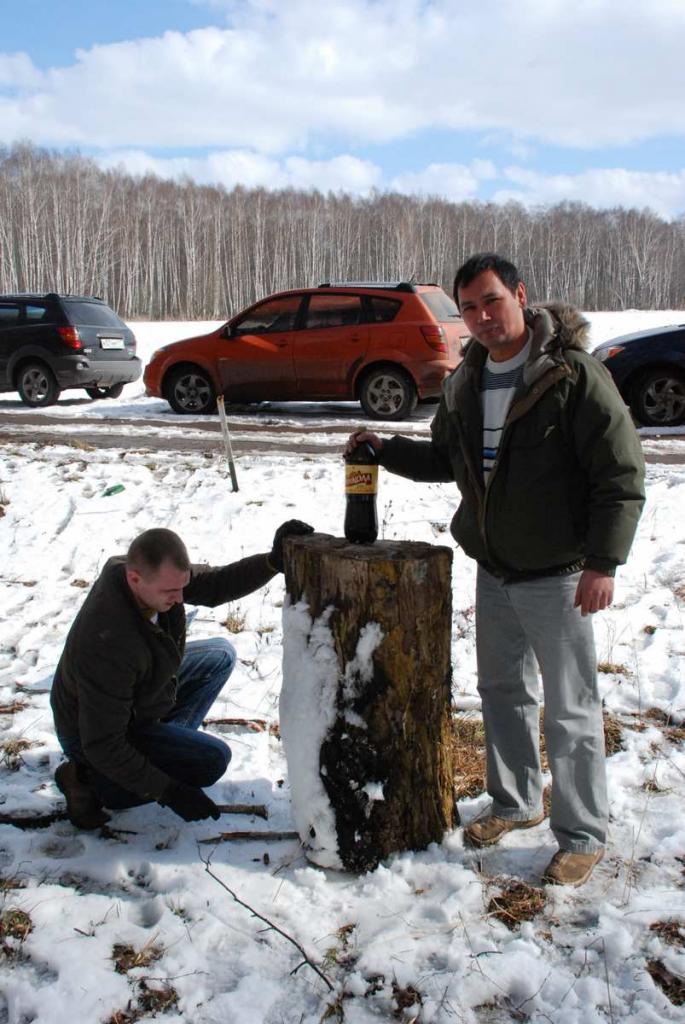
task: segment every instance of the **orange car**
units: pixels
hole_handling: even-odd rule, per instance
[[[420,400],[438,396],[444,378],[462,359],[462,340],[468,335],[455,303],[435,284],[344,284],[280,292],[252,305],[213,332],[171,344],[155,351],[143,374],[147,395],[165,398],[177,413],[199,414],[214,411],[217,394],[223,393],[227,402],[359,400],[369,417],[389,420],[405,418]]]

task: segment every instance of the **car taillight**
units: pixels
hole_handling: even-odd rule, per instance
[[[69,326],[57,327],[57,330],[61,339],[67,346],[76,350],[81,350],[83,346],[78,330],[74,327]]]
[[[438,325],[433,324],[431,325],[422,325],[421,328],[422,335],[429,346],[436,351],[447,354],[448,350],[444,329]]]

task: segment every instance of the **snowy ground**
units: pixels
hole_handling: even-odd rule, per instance
[[[219,727],[234,751],[229,771],[212,793],[217,802],[266,804],[269,821],[235,816],[188,826],[157,805],[115,814],[110,837],[78,832],[65,820],[31,831],[0,824],[0,1023],[131,1022],[144,1013],[155,989],[171,1005],[160,1019],[197,1024],[316,1024],[325,1019],[360,1024],[375,1021],[466,1022],[551,1021],[555,1024],[685,1021],[685,1008],[671,1002],[646,970],[657,961],[663,978],[685,976],[685,820],[685,733],[668,728],[685,717],[685,467],[656,465],[649,468],[649,498],[630,563],[619,573],[615,605],[595,618],[603,697],[622,725],[622,748],[608,759],[612,815],[607,856],[586,886],[576,892],[547,888],[545,905],[535,918],[512,932],[488,911],[488,903],[509,879],[536,883],[555,847],[547,825],[507,837],[501,846],[478,853],[464,848],[460,829],[426,851],[396,855],[372,873],[358,877],[309,865],[295,840],[198,844],[228,829],[293,829],[285,758],[277,736],[239,726]],[[0,479],[4,560],[0,576],[0,814],[45,814],[64,806],[51,778],[60,759],[46,693],[69,624],[105,559],[150,525],[171,526],[187,540],[193,558],[215,564],[268,548],[274,529],[286,517],[308,519],[318,530],[340,535],[343,520],[342,465],[332,456],[244,456],[237,465],[241,490],[233,495],[222,459],[140,451],[122,453],[37,445],[4,448]],[[278,720],[281,662],[282,576],[230,608],[200,609],[190,636],[228,635],[238,650],[239,664],[215,711],[217,716]],[[458,496],[450,485],[415,485],[383,473],[378,511],[384,537],[442,542]],[[477,716],[473,619],[473,565],[455,551],[453,665],[456,706]],[[289,940],[240,905],[204,868],[209,856],[212,871],[236,896],[296,940],[334,988],[330,989]],[[141,952],[140,965],[119,974],[111,957],[117,944]],[[642,315],[595,314],[612,320],[608,336],[641,328]],[[485,808],[484,796],[459,804],[465,822]],[[155,325],[154,333],[188,334],[187,325]],[[119,400],[127,409],[151,404],[134,393]],[[651,323],[684,319],[677,314],[651,314]],[[82,404],[84,415],[118,403]],[[102,491],[118,482],[126,489],[109,498]]]

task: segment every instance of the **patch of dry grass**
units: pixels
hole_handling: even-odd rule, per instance
[[[543,810],[546,817],[549,818],[550,813],[551,809],[551,799],[552,787],[550,783],[544,787],[542,796]]]
[[[530,885],[522,881],[507,879],[499,880],[502,889],[490,899],[487,909],[488,915],[495,917],[513,931],[525,921],[533,920],[544,909],[546,901],[546,895],[544,890]]]
[[[668,921],[660,921],[652,923],[649,930],[654,933],[664,942],[668,945],[672,945],[681,947],[685,947],[685,926],[682,921],[674,920]]]
[[[673,1005],[679,1006],[685,1004],[685,979],[669,970],[661,960],[653,959],[646,962],[646,968],[654,983],[658,986]]]
[[[396,980],[393,980],[392,987],[395,1008],[393,1012],[393,1018],[399,1020],[406,1019],[405,1012],[413,1007],[420,1009],[423,1003],[422,997],[419,991],[412,985],[400,986]],[[418,1019],[418,1015],[411,1018],[416,1022]]]
[[[322,963],[322,970],[325,972],[334,967],[346,969],[351,969],[358,959],[358,954],[349,948],[352,935],[356,927],[353,922],[340,927],[335,933],[337,942],[326,950]]]
[[[655,778],[651,778],[644,782],[641,787],[645,792],[655,794],[671,792],[671,790],[665,787],[659,785]]]
[[[626,677],[630,677],[631,673],[627,666],[622,663],[616,663],[609,661],[603,661],[598,663],[597,668],[598,672],[605,674],[611,674],[622,675]]]
[[[154,944],[154,939],[152,939],[137,951],[133,946],[122,944],[114,944],[112,951],[112,957],[117,973],[124,974],[133,969],[147,966],[160,959],[164,952],[163,948]]]
[[[5,893],[13,890],[26,888],[26,881],[16,876],[9,876],[0,875],[0,893]]]
[[[136,1001],[130,1000],[125,1010],[116,1011],[111,1017],[107,1019],[106,1024],[134,1024],[144,1018],[152,1018],[176,1008],[178,1003],[178,994],[172,986],[166,983],[159,984],[152,987],[147,980],[140,980]]]
[[[605,747],[607,757],[611,756],[624,748],[623,731],[623,727],[617,716],[610,712],[604,711],[603,716]]]
[[[29,915],[25,912],[17,908],[9,908],[0,913],[0,963],[4,960],[7,964],[23,959],[23,943],[33,929],[33,924]]]
[[[26,709],[29,705],[28,701],[24,700],[15,700],[8,704],[0,705],[0,715],[12,715]]]
[[[649,723],[657,726],[668,741],[675,744],[681,743],[685,738],[685,726],[679,723],[674,722],[670,715],[657,708],[649,708],[644,712],[643,716]]]
[[[485,789],[485,745],[483,724],[480,718],[457,714],[452,718],[452,766],[456,799],[461,799],[475,797]]]
[[[69,438],[60,441],[60,443],[82,451],[96,451],[95,446],[83,440],[75,438]]]
[[[11,938],[23,942],[34,927],[29,915],[25,912],[16,908],[9,908],[0,914],[0,941],[4,942],[6,939]]]
[[[38,745],[35,741],[31,741],[19,738],[20,739],[9,739],[0,744],[0,763],[4,764],[6,768],[13,772],[18,771],[23,764],[25,763],[22,754],[27,750]]]
[[[244,628],[246,620],[246,614],[242,613],[238,610],[229,612],[224,622],[224,626],[230,633],[237,634],[241,632]]]
[[[163,984],[157,987],[151,987],[145,981],[141,981],[138,999],[139,1007],[148,1015],[155,1016],[159,1013],[164,1013],[174,1008],[178,1002],[178,995],[176,991],[171,985]]]

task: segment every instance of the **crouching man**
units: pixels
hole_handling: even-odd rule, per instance
[[[191,565],[183,540],[169,529],[150,529],[134,539],[125,558],[109,558],[72,625],[55,674],[51,702],[58,740],[68,760],[57,767],[54,780],[66,799],[69,818],[80,829],[98,828],[110,819],[102,807],[122,809],[153,801],[168,807],[186,821],[220,817],[215,803],[202,791],[223,776],[232,754],[225,742],[197,730],[233,670],[237,653],[227,640],[215,638],[186,643],[185,603],[214,607],[257,590],[283,569],[283,538],[312,531],[312,527],[295,520],[284,523],[275,533],[272,550],[222,567]]]

